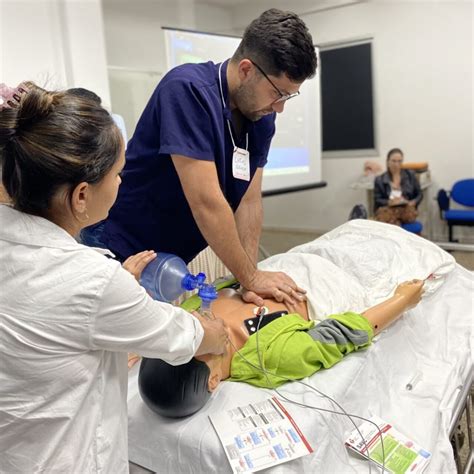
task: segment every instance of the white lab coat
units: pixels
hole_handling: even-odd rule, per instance
[[[193,356],[203,337],[202,327],[194,317],[179,308],[152,300],[129,273],[117,262],[77,242],[64,230],[46,219],[21,213],[5,205],[0,205],[0,473],[53,473],[128,472],[126,391],[127,387],[127,350],[149,357],[161,358],[172,364],[186,363]]]

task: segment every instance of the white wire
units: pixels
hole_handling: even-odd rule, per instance
[[[296,380],[268,371],[264,368],[259,347],[259,331],[261,322],[264,315],[262,312],[259,317],[256,332],[256,349],[259,362],[259,366],[257,366],[251,362],[244,356],[240,352],[235,346],[229,338],[229,342],[232,346],[237,354],[249,365],[263,373],[266,377],[269,387],[272,385],[268,377],[270,375],[284,380],[298,383],[306,387],[334,403],[341,411],[337,411],[309,405],[290,399],[284,395],[281,394],[277,388],[273,389],[279,396],[290,403],[306,408],[313,409],[322,412],[326,412],[338,415],[344,415],[348,417],[362,440],[366,449],[369,469],[369,474],[371,474],[371,462],[372,460],[367,443],[361,432],[353,419],[354,418],[363,420],[375,426],[378,432],[380,439],[382,451],[382,474],[385,472],[385,453],[382,433],[377,424],[370,420],[358,415],[350,414],[335,400],[314,387],[306,383],[299,380]]]

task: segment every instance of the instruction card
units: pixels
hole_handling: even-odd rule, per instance
[[[383,464],[383,458],[385,455],[385,470],[393,474],[402,474],[406,473],[415,474],[421,473],[426,467],[432,455],[411,440],[404,436],[389,424],[377,417],[372,417],[370,420],[376,424],[382,433],[383,445],[383,450],[378,429],[372,424],[366,421],[358,427],[363,439],[356,429],[354,430],[346,441],[347,446],[367,458],[367,447],[368,447],[370,458],[381,468]]]
[[[224,448],[227,457],[234,473],[254,472],[295,459],[313,452],[311,447],[290,415],[279,401],[274,397],[262,401],[215,413],[209,416],[211,422],[215,429]]]

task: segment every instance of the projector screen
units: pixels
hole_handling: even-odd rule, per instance
[[[273,139],[263,177],[263,191],[271,191],[284,190],[288,188],[318,184],[321,180],[321,143],[319,74],[315,78],[305,81],[300,89],[301,95],[286,102],[283,113],[277,114],[276,125],[276,133]],[[183,63],[195,63],[211,61],[219,63],[231,57],[240,43],[240,38],[235,37],[170,29],[164,29],[168,70]]]

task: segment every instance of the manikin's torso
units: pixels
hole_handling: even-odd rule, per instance
[[[213,313],[217,318],[221,318],[227,325],[229,332],[229,338],[232,344],[228,344],[226,353],[222,357],[222,379],[229,378],[230,367],[231,361],[236,349],[241,349],[249,337],[249,334],[244,324],[244,320],[255,317],[257,306],[253,304],[244,302],[241,297],[240,293],[232,289],[225,289],[220,291],[218,299],[213,302],[211,308]],[[307,302],[299,302],[296,307],[290,310],[284,303],[279,303],[273,300],[265,299],[264,306],[268,309],[268,313],[272,313],[278,311],[286,310],[290,313],[298,313],[303,319],[308,320]]]

